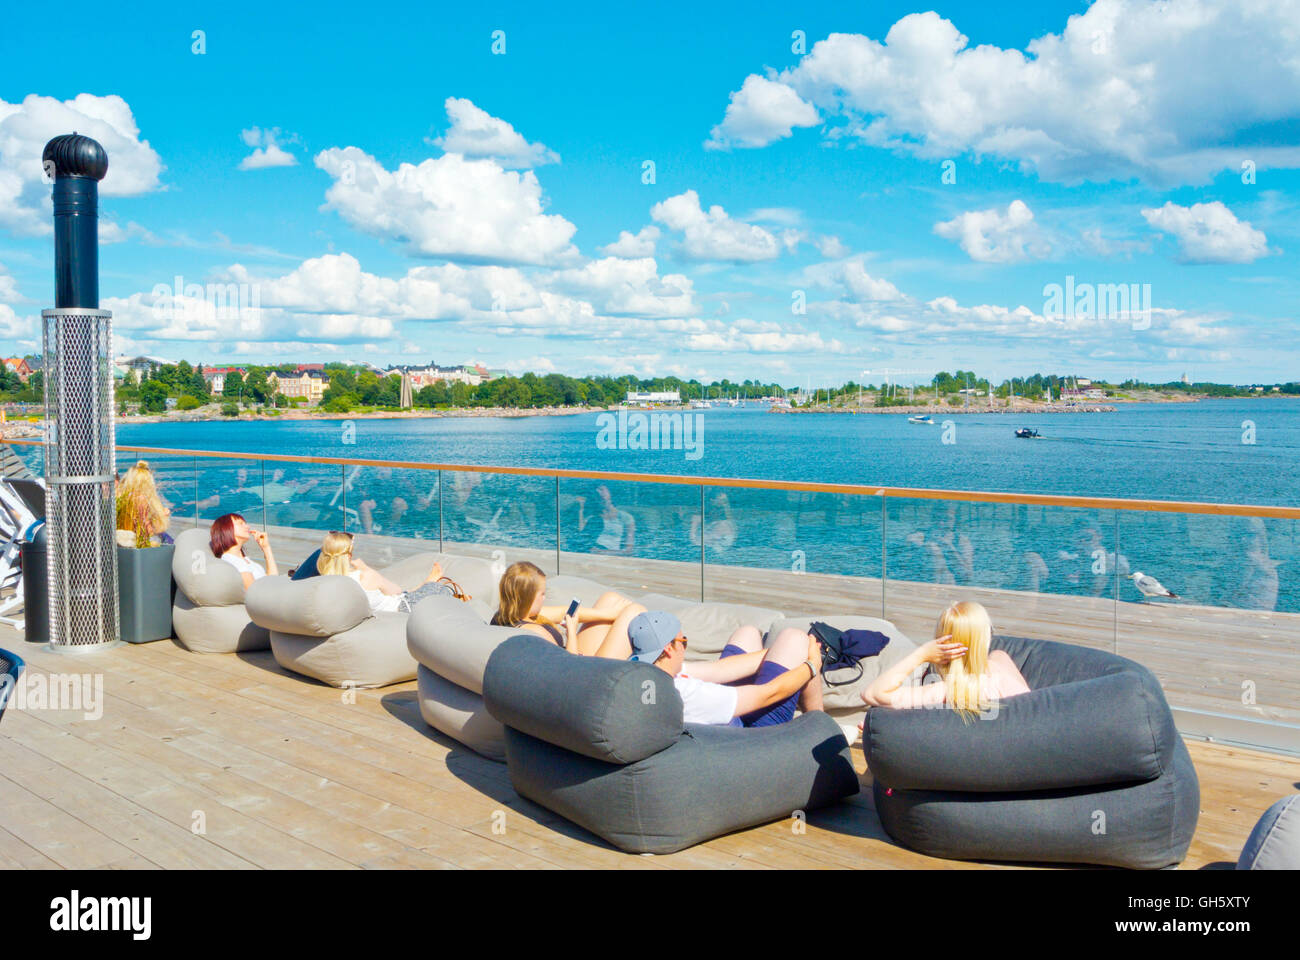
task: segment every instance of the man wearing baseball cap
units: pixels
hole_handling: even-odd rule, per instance
[[[691,663],[689,673],[683,671],[687,640],[677,617],[664,611],[648,611],[635,617],[627,628],[632,660],[652,664],[671,675],[684,704],[684,722],[755,727],[784,723],[793,718],[802,692],[807,690],[816,696],[805,698],[805,709],[820,708],[821,666],[820,645],[809,635],[786,629],[767,650],[762,649],[758,630],[749,626],[737,631],[717,661]]]

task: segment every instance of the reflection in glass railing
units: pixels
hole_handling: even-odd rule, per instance
[[[881,576],[881,505],[879,497],[738,487],[708,487],[705,492],[703,522],[697,508],[689,532],[690,542],[697,547],[703,542],[706,563],[713,565],[754,567],[797,574],[820,573],[876,579]]]
[[[1038,505],[890,497],[886,498],[886,613],[912,636],[929,637],[940,612],[952,601],[977,599],[989,610],[997,633],[1023,633],[1027,624],[1052,624],[1050,639],[1060,639],[1113,649],[1116,566],[1125,571],[1126,559],[1116,551],[1114,511]]]
[[[561,552],[594,557],[633,557],[699,564],[699,546],[692,547],[687,536],[693,519],[698,516],[699,488],[692,485],[658,484],[565,478],[559,485]]]
[[[1120,516],[1120,541],[1132,572],[1121,584],[1115,619],[1118,651],[1151,667],[1176,705],[1236,717],[1300,723],[1300,540],[1297,520],[1182,513],[1128,511]]]

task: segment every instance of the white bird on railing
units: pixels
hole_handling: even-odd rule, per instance
[[[1132,574],[1132,580],[1139,591],[1146,597],[1179,598],[1177,594],[1170,591],[1157,580],[1138,571]]]

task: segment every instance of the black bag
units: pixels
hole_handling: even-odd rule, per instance
[[[889,641],[889,637],[879,631],[865,630],[855,630],[841,631],[823,622],[813,622],[810,629],[812,634],[820,643],[822,654],[823,683],[828,686],[841,686],[857,682],[864,672],[863,659],[877,655]],[[830,672],[855,667],[857,672],[845,679],[832,681],[824,675]]]

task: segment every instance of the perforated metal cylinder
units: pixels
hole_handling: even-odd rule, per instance
[[[71,651],[95,649],[117,641],[120,633],[118,602],[114,496],[115,452],[113,424],[114,390],[111,361],[111,312],[88,308],[43,310],[45,370],[44,385],[47,422],[46,453],[46,489],[49,586],[50,648]]]

